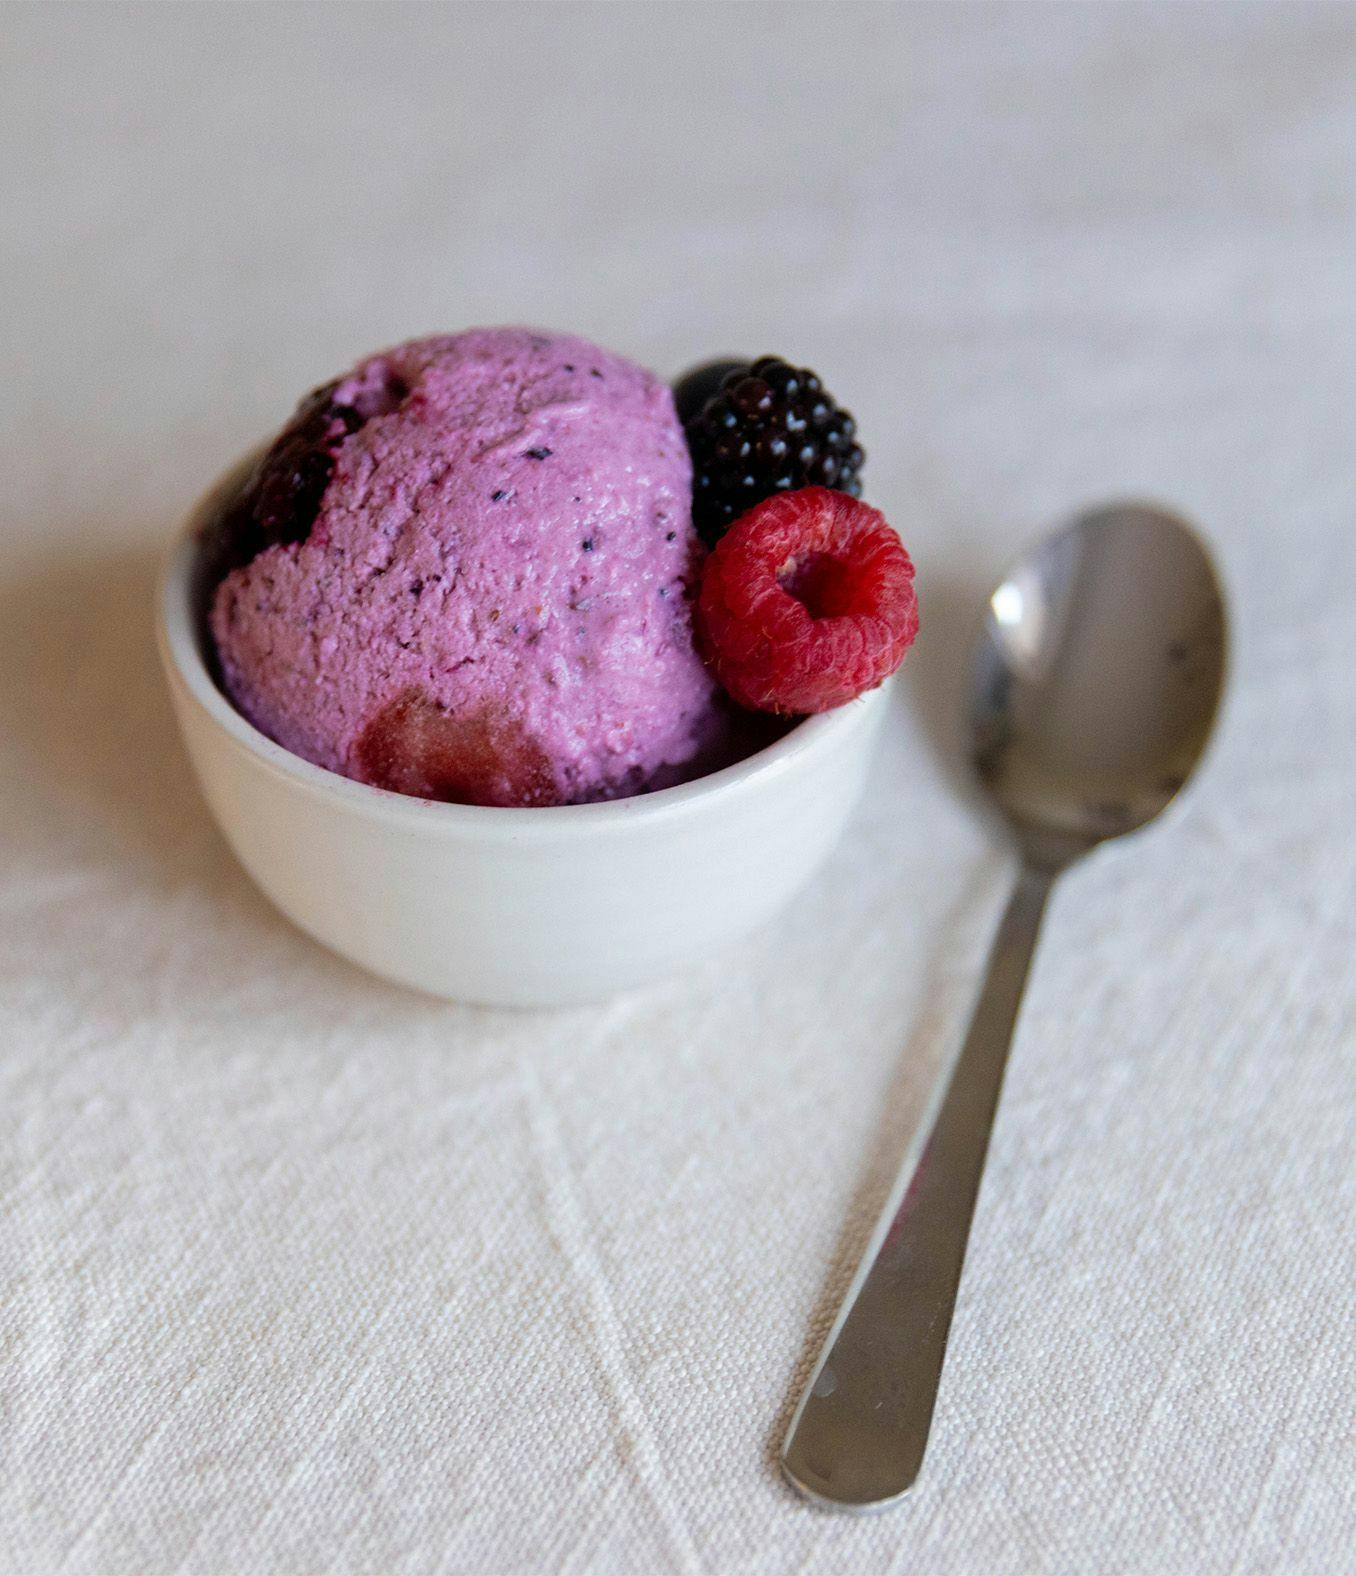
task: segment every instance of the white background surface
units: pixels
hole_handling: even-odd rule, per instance
[[[1356,8],[777,7],[0,10],[0,838],[0,1569],[16,1573],[417,1572],[1332,1572],[1356,1568],[1353,1263],[1356,544]],[[925,622],[871,797],[838,861],[786,918],[707,972],[603,1009],[525,1017],[443,1006],[372,983],[290,930],[247,885],[207,821],[173,737],[149,642],[149,590],[157,551],[200,485],[315,384],[374,346],[422,331],[507,319],[578,329],[666,371],[722,349],[780,350],[820,368],[857,413],[870,452],[869,490],[919,560]],[[1164,496],[1201,521],[1220,551],[1237,617],[1236,685],[1219,745],[1183,823],[1071,876],[1055,899],[996,1132],[925,1480],[903,1509],[864,1523],[813,1513],[785,1494],[770,1463],[789,1400],[963,1015],[1007,872],[940,757],[974,605],[1012,554],[1081,502],[1127,491]]]

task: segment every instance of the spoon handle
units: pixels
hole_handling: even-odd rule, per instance
[[[962,1048],[931,1119],[924,1121],[791,1423],[782,1453],[782,1466],[793,1486],[815,1501],[836,1508],[861,1511],[883,1508],[913,1486],[924,1457],[973,1212],[1018,1011],[1054,873],[1025,864],[991,947],[987,974]]]

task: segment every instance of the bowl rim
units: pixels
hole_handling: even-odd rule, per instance
[[[834,710],[804,718],[779,739],[735,763],[682,784],[623,798],[577,805],[525,807],[463,805],[425,799],[362,783],[308,761],[269,738],[236,709],[209,672],[194,625],[191,589],[201,550],[199,505],[166,549],[156,587],[156,626],[162,661],[172,680],[176,679],[193,703],[234,746],[276,776],[314,797],[359,815],[450,832],[491,835],[592,834],[611,826],[647,824],[706,809],[713,802],[757,791],[841,745],[875,717],[891,681]]]

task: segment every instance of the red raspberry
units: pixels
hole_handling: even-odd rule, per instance
[[[722,537],[706,561],[694,619],[702,653],[731,698],[746,707],[788,715],[828,711],[880,684],[899,664],[918,631],[918,614],[913,565],[896,534],[877,510],[838,491],[811,487],[773,495],[745,514]]]

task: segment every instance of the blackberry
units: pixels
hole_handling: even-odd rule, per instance
[[[219,580],[236,568],[244,567],[267,547],[304,541],[312,529],[341,444],[373,417],[396,409],[409,391],[403,380],[386,370],[378,386],[357,388],[351,401],[334,398],[342,379],[325,384],[304,398],[291,419],[251,469],[239,495],[216,523],[211,540],[213,580]]]
[[[772,494],[817,485],[860,497],[864,452],[856,440],[856,425],[850,413],[838,407],[812,370],[796,368],[777,357],[765,356],[750,363],[716,363],[696,370],[678,383],[676,394],[693,463],[693,521],[707,545],[713,545],[735,519]],[[696,409],[692,408],[723,364],[725,369],[719,383]]]
[[[268,546],[303,541],[311,530],[332,471],[335,456],[344,439],[363,425],[364,417],[355,407],[334,401],[335,381],[316,389],[299,404],[297,411],[250,472],[239,496],[218,522],[215,534],[214,569],[216,579],[249,563]]]

